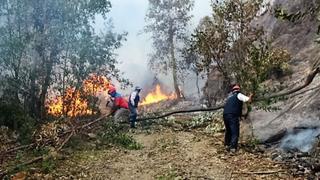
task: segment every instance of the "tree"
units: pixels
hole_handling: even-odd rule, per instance
[[[40,2],[36,0],[25,1],[21,0],[0,0],[0,18],[1,22],[0,29],[0,51],[1,55],[0,60],[0,78],[3,86],[1,88],[3,92],[0,98],[1,102],[8,105],[13,103],[21,107],[31,116],[37,119],[46,119],[46,109],[45,105],[48,98],[48,91],[56,92],[58,90],[62,95],[68,87],[73,86],[79,88],[86,77],[92,73],[103,74],[110,78],[114,77],[122,81],[119,71],[115,66],[117,62],[114,50],[120,47],[123,40],[126,34],[117,34],[113,32],[111,26],[107,27],[107,31],[102,34],[95,34],[93,26],[96,15],[100,15],[105,18],[111,7],[111,3],[107,0],[72,0],[68,1],[62,0],[44,0]]]
[[[150,56],[149,64],[153,69],[157,69],[161,72],[166,72],[170,69],[172,72],[173,82],[174,88],[178,98],[182,97],[181,96],[178,83],[178,76],[177,74],[179,70],[179,58],[176,53],[179,52],[179,47],[186,39],[187,25],[192,16],[189,14],[192,9],[194,4],[192,0],[149,0],[149,7],[146,16],[146,20],[149,24],[145,27],[145,31],[152,34],[154,53]]]
[[[193,51],[189,49],[190,45],[190,41],[187,41],[183,50],[182,51],[182,55],[185,61],[186,69],[191,70],[191,72],[195,73],[196,77],[196,82],[197,92],[199,96],[200,97],[199,77],[201,72],[203,71],[202,68],[202,66],[198,63],[198,59],[200,58],[198,54]]]
[[[223,58],[230,47],[230,42],[228,38],[229,36],[229,30],[226,26],[226,24],[223,18],[223,14],[217,13],[215,14],[213,19],[207,16],[203,18],[196,29],[192,39],[190,40],[192,41],[190,49],[200,55],[199,56],[198,63],[202,70],[206,72],[208,79],[212,64],[216,65],[219,70],[224,76],[228,81],[228,73],[226,70],[225,63],[223,62]]]
[[[217,69],[222,75],[225,80],[224,87],[225,91],[232,83],[237,82],[241,84],[244,91],[258,92],[261,83],[268,78],[267,74],[274,69],[286,70],[285,66],[290,57],[287,51],[280,49],[275,49],[271,47],[269,41],[265,35],[263,29],[254,25],[253,20],[259,16],[259,10],[263,5],[261,0],[250,0],[246,1],[238,0],[226,0],[212,3],[213,12],[211,17],[207,17],[203,18],[194,33],[191,40],[190,50],[199,55],[199,57],[195,63],[199,65],[201,70],[206,72],[208,77],[213,69]]]

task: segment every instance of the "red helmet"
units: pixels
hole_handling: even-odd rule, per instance
[[[116,91],[116,88],[113,86],[109,86],[108,90],[108,94],[110,94]]]
[[[232,87],[232,91],[240,90],[240,85],[236,84]]]

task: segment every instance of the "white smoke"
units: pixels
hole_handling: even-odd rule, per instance
[[[111,0],[112,6],[110,13],[108,15],[112,20],[116,32],[128,32],[127,41],[123,42],[123,46],[115,52],[118,54],[118,60],[123,63],[116,65],[124,73],[123,77],[129,79],[135,87],[137,85],[146,88],[152,85],[155,74],[148,67],[148,56],[152,51],[152,42],[150,34],[143,33],[144,26],[146,25],[145,20],[145,16],[148,6],[148,0]],[[192,12],[194,16],[191,21],[192,25],[190,28],[190,33],[198,24],[200,19],[207,15],[211,15],[211,9],[210,5],[211,1],[195,1],[195,6]],[[179,84],[186,95],[198,93],[195,84],[195,78],[191,77],[187,77],[184,83]],[[166,76],[164,75],[157,75],[157,77],[170,93],[173,89],[173,81],[171,75]],[[104,21],[100,15],[95,21],[96,22],[95,27],[96,32],[105,32]],[[125,89],[119,89],[120,85],[115,83],[114,83],[121,94],[124,95],[128,94],[132,91],[132,87]],[[200,81],[200,88],[204,86],[204,81]]]
[[[320,129],[318,128],[314,129],[310,129],[302,130],[296,133],[292,132],[287,135],[283,138],[279,147],[285,150],[298,150],[302,152],[309,152],[313,147],[316,141],[317,136],[320,135]]]

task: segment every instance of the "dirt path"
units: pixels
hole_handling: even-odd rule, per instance
[[[209,136],[201,133],[193,132],[184,132],[180,131],[176,132],[168,129],[163,131],[154,133],[140,132],[130,133],[136,140],[145,147],[140,150],[128,150],[115,148],[104,150],[99,150],[80,152],[65,160],[62,166],[57,168],[56,173],[59,174],[59,179],[68,179],[72,178],[79,179],[178,179],[272,179],[286,179],[290,178],[287,172],[276,172],[282,169],[280,165],[274,163],[269,159],[260,155],[251,154],[242,150],[233,157],[223,150],[222,134],[218,134]],[[260,172],[270,172],[266,174]]]

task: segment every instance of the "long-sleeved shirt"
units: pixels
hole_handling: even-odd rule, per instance
[[[244,102],[248,102],[250,98],[247,96],[241,93],[238,93],[237,97],[240,101]]]
[[[123,108],[128,109],[129,107],[128,108],[128,103],[126,99],[121,96],[121,94],[117,93],[113,94],[110,96],[114,98],[114,105],[115,107],[113,108]]]
[[[138,107],[138,102],[139,104],[140,98],[139,93],[137,91],[133,91],[130,96],[129,99],[129,105],[133,107]]]

